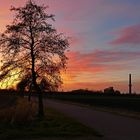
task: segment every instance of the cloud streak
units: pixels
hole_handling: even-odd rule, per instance
[[[132,26],[131,26],[124,28],[117,32],[119,34],[117,38],[110,42],[112,45],[116,45],[127,44],[140,44],[140,24]]]
[[[140,57],[140,52],[131,52],[127,51],[123,52],[119,51],[109,51],[97,50],[90,53],[88,53],[72,52],[68,53],[69,60],[68,65],[68,70],[71,72],[90,72],[97,73],[95,72],[109,71],[113,71],[126,69],[132,66],[129,66],[125,65],[125,68],[124,65],[125,64],[127,64],[127,62],[132,60],[139,59]]]

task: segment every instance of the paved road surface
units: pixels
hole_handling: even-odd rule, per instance
[[[84,107],[81,107],[77,105],[73,105],[71,104],[65,103],[58,101],[54,101],[49,99],[45,99],[45,105],[50,107],[54,108],[59,111],[62,112],[68,116],[75,118],[75,119],[84,124],[90,127],[93,127],[105,136],[104,139],[107,140],[140,140],[140,120],[136,120],[134,119],[121,116],[112,114],[110,113],[98,111]]]

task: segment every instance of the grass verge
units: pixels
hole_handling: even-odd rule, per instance
[[[26,122],[25,120],[24,123],[20,122],[20,123],[1,122],[0,127],[0,139],[4,140],[7,139],[28,139],[39,138],[43,138],[48,137],[46,138],[55,137],[59,138],[64,137],[72,137],[91,136],[101,136],[100,134],[93,129],[91,128],[89,128],[74,120],[63,115],[63,114],[56,111],[50,108],[46,108],[45,114],[46,112],[46,117],[43,118],[45,119],[40,120],[36,118],[36,119]]]

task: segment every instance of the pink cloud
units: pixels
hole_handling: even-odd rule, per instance
[[[114,45],[127,44],[140,44],[140,24],[136,25],[128,27],[125,28],[120,30],[119,33],[118,39],[117,37],[115,40],[114,40],[110,42],[110,43]]]
[[[96,18],[95,23],[97,19],[100,19],[112,16],[112,17],[116,16],[131,17],[139,17],[139,11],[140,5],[133,5],[130,3],[115,2],[111,2],[100,0],[62,0],[55,0],[57,1],[48,0],[47,2],[44,0],[40,0],[41,3],[45,3],[49,5],[50,5],[50,10],[56,13],[57,12],[61,13],[61,17],[62,16],[64,20],[69,21],[77,21],[89,18],[94,18],[95,20]],[[132,11],[134,12],[129,12]]]
[[[58,33],[62,33],[67,36],[67,37],[69,41],[70,47],[73,47],[82,46],[80,45],[85,43],[85,37],[80,35],[78,34],[80,33],[75,33],[77,32],[73,30],[70,28],[62,26],[64,25],[61,25],[57,26],[57,28],[55,27],[57,29]]]
[[[98,50],[90,53],[70,52],[67,54],[69,59],[68,62],[68,72],[72,73],[74,72],[75,74],[78,73],[86,72],[95,73],[107,71],[114,71],[127,69],[132,67],[128,65],[127,66],[127,62],[140,58],[140,52],[125,52],[117,51],[119,52],[111,51],[102,51]]]
[[[83,42],[84,44],[84,40],[83,37],[79,37],[76,33],[69,28],[66,28],[59,26],[57,30],[59,31],[57,32],[64,33],[64,35],[67,35],[69,41],[70,47],[77,47],[77,46],[82,44]]]

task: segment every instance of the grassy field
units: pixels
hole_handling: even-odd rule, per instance
[[[58,138],[58,139],[71,137],[69,138],[71,138],[89,136],[89,137],[96,136],[101,136],[100,134],[93,129],[87,127],[72,119],[67,117],[60,113],[50,108],[46,108],[45,113],[46,113],[45,117],[41,120],[35,117],[33,119],[32,114],[36,113],[34,111],[35,106],[32,105],[33,109],[32,113],[29,106],[30,104],[26,103],[25,99],[20,99],[18,98],[15,102],[13,106],[8,107],[9,101],[14,99],[18,97],[16,97],[11,96],[3,97],[0,94],[0,100],[7,102],[7,104],[5,108],[0,109],[0,138],[1,140],[10,139],[20,139],[47,138]],[[5,120],[1,117],[4,117],[4,114],[8,119]],[[11,114],[7,112],[12,112]]]
[[[15,103],[17,99],[17,96],[13,95],[10,95],[0,94],[0,109],[5,108],[11,106],[13,106]]]
[[[72,95],[68,94],[49,94],[48,93],[47,98],[58,99],[64,101],[69,101],[77,103],[79,103],[92,106],[103,107],[107,107],[117,109],[127,109],[125,110],[140,112],[140,96],[130,96],[126,95],[112,96],[95,95],[85,94],[78,94],[80,95],[76,94],[77,95],[71,94]]]

